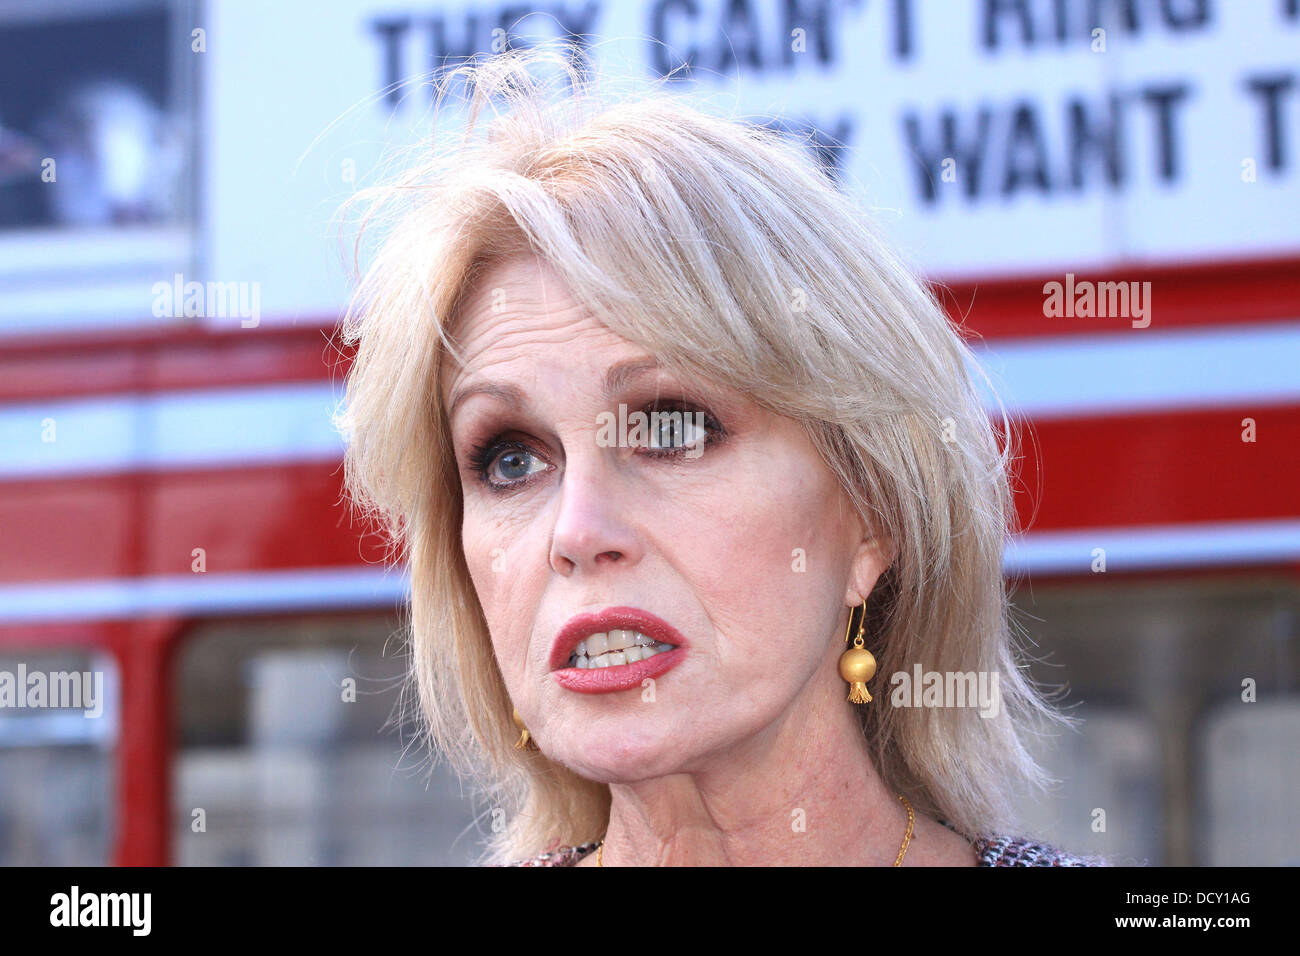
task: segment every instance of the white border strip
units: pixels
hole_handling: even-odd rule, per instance
[[[338,399],[328,382],[137,394],[89,399],[40,401],[0,406],[0,479],[146,469],[225,466],[271,462],[341,460],[345,444],[331,421]],[[44,440],[51,426],[54,440]]]
[[[246,613],[304,612],[364,608],[396,609],[406,598],[410,582],[405,570],[368,567],[158,576],[140,579],[99,579],[31,585],[0,585],[0,624],[69,620],[114,620],[163,615],[186,617]],[[1102,528],[1076,531],[1034,533],[1008,543],[1003,564],[1007,573],[1090,573],[1097,548],[1105,549],[1106,572],[1259,564],[1300,561],[1300,519],[1143,528]]]
[[[997,340],[974,346],[974,353],[1010,412],[1037,420],[1165,410],[1300,402],[1300,321],[1252,325],[1166,330],[1121,328],[1112,333],[1066,336],[1025,340]],[[981,380],[986,408],[995,409]]]
[[[1098,556],[1096,549],[1103,549],[1106,572],[1187,568],[1300,561],[1300,520],[1208,523],[1150,528],[1098,528],[1059,532],[1037,532],[1010,541],[1004,552],[1004,569],[1009,573],[1091,573]]]
[[[95,579],[44,584],[0,586],[0,624],[55,620],[117,620],[151,616],[190,616],[385,607],[396,608],[410,590],[406,573],[381,567],[347,568],[285,571],[198,573],[129,579]]]

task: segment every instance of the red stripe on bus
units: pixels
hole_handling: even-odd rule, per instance
[[[338,346],[334,328],[322,326],[299,326],[283,329],[264,328],[226,332],[192,329],[170,329],[149,334],[80,336],[24,344],[5,341],[0,360],[0,402],[26,401],[205,388],[342,380],[350,364]]]
[[[1300,405],[1262,405],[1256,406],[1052,420],[1017,426],[1022,456],[1017,481],[1017,507],[1022,527],[1032,532],[1093,527],[1143,527],[1204,522],[1293,518],[1300,512],[1296,489],[1300,487]],[[1254,442],[1242,440],[1250,432],[1246,419],[1254,421]]]
[[[1147,262],[1115,263],[1100,269],[1082,269],[1073,273],[1074,287],[1081,290],[1083,282],[1150,282],[1150,330],[1300,320],[1300,256],[1279,258],[1202,262],[1155,265]],[[1131,320],[1123,317],[1046,317],[1044,285],[1049,282],[1066,283],[1066,270],[1056,273],[993,279],[952,279],[935,285],[941,301],[952,320],[970,337],[996,339],[1131,331]]]
[[[359,519],[354,522],[342,500],[341,463],[326,462],[41,479],[0,483],[0,526],[6,529],[6,545],[0,549],[0,581],[13,583],[72,579],[162,575],[191,573],[200,547],[207,572],[353,566],[382,560],[382,546],[375,534],[365,535]]]

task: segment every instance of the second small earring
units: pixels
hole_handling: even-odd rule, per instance
[[[873,700],[865,684],[875,675],[877,665],[874,656],[865,647],[865,627],[866,605],[864,601],[860,607],[860,614],[857,634],[853,641],[853,646],[844,651],[839,662],[839,671],[843,679],[850,684],[848,701],[857,704],[869,703]],[[853,612],[851,608],[844,642],[848,643],[852,628]]]
[[[521,732],[521,734],[514,746],[515,749],[536,751],[539,749],[536,743],[532,738],[522,718],[517,709],[512,709],[512,715],[514,723]]]

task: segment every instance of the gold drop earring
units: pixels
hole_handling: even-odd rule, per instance
[[[529,750],[536,751],[539,749],[536,743],[532,738],[521,716],[516,708],[512,708],[512,716],[515,724],[522,733],[514,745],[514,749],[521,750]]]
[[[864,633],[866,609],[865,600],[860,606],[861,612],[857,634],[853,641],[853,646],[844,651],[839,662],[839,671],[842,678],[851,685],[847,700],[858,705],[873,701],[865,683],[875,675],[877,665],[874,656],[865,647]],[[852,627],[852,611],[851,609],[844,643],[848,643]]]

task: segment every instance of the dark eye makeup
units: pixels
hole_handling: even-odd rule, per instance
[[[494,493],[504,493],[518,489],[531,482],[533,476],[545,470],[546,456],[540,453],[526,440],[516,437],[518,430],[501,431],[485,440],[474,444],[467,457],[467,469]],[[698,405],[684,401],[661,400],[647,404],[642,410],[647,416],[654,412],[667,413],[679,412],[700,415],[705,429],[705,446],[713,445],[726,437],[726,431],[714,415]],[[660,435],[652,437],[652,444],[638,448],[637,453],[656,459],[674,459],[684,456],[691,447],[690,443],[654,445],[655,439],[661,439],[667,433],[661,430]],[[676,425],[669,425],[672,436],[678,440],[683,437],[679,418]]]

